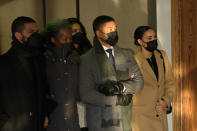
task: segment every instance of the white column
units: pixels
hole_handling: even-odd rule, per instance
[[[160,48],[166,51],[171,62],[171,0],[158,0],[156,1],[157,3],[157,8],[156,6],[157,10],[157,34],[159,41],[159,48]]]
[[[171,48],[171,0],[158,0],[155,2],[157,2],[156,6],[157,10],[157,34],[159,41],[159,49],[165,50],[169,58],[171,63],[172,63]],[[168,115],[168,121],[169,131],[173,131],[173,120],[172,113]]]

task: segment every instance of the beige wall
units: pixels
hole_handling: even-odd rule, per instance
[[[84,24],[87,30],[89,38],[92,42],[93,35],[94,36],[92,27],[92,23],[95,17],[99,15],[109,15],[116,19],[117,26],[118,24],[119,42],[120,46],[123,47],[131,48],[135,49],[135,47],[133,43],[133,33],[136,27],[140,25],[147,25],[148,23],[148,0],[83,0],[83,2],[80,2],[80,18],[81,20]]]
[[[43,26],[42,9],[42,0],[0,0],[0,48],[0,54],[4,53],[10,48],[11,38],[11,24],[14,19],[19,16],[27,16],[31,17],[36,20],[39,27],[41,27]],[[52,20],[57,19],[72,17],[76,17],[76,5],[75,0],[46,0],[46,18],[47,22]]]
[[[159,49],[165,50],[171,63],[172,63],[172,58],[171,51],[172,53],[171,42],[171,0],[157,0],[157,35],[159,42]],[[169,131],[173,131],[173,114],[171,113],[167,115],[168,121],[168,125]]]
[[[39,26],[42,26],[42,1],[40,0],[0,0],[0,38],[0,53],[4,53],[10,48],[11,42],[11,24],[14,19],[19,16],[28,16],[34,18],[37,22]]]
[[[151,24],[150,21],[154,21],[149,13],[151,8],[150,1],[155,2],[154,0],[80,0],[80,18],[82,22],[85,26],[88,34],[89,39],[92,41],[94,35],[92,29],[92,23],[95,17],[102,14],[109,15],[115,18],[118,28],[120,40],[119,39],[120,46],[128,48],[136,49],[133,43],[133,33],[136,27],[140,25],[144,25]],[[35,19],[40,27],[42,27],[42,0],[0,0],[0,53],[5,53],[10,47],[11,37],[11,33],[10,29],[11,23],[16,17],[23,15],[31,17]],[[46,21],[48,22],[52,20],[57,19],[72,17],[76,17],[76,0],[46,0]]]
[[[59,19],[63,19],[71,17],[76,17],[76,0],[46,0],[46,19],[47,17],[46,21],[48,22],[52,20]]]

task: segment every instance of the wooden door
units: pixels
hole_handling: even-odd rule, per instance
[[[175,97],[174,102],[174,109],[173,107],[174,115],[174,131],[197,131],[197,0],[172,0],[172,49],[173,65],[173,69],[175,76],[177,85]]]

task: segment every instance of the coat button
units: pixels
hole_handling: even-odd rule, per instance
[[[65,64],[68,62],[64,59],[63,62]]]
[[[69,73],[68,72],[64,72],[64,75],[69,75]]]
[[[64,120],[68,120],[67,116],[66,118],[65,116]]]
[[[61,58],[58,60],[61,62],[64,60]]]
[[[30,118],[33,114],[31,111],[29,114]]]
[[[50,97],[55,98],[55,95],[53,94],[50,95],[52,96]]]

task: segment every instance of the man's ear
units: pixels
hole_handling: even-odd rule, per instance
[[[100,36],[100,31],[98,30],[96,30],[95,34],[97,35],[95,36]]]
[[[15,32],[14,35],[17,40],[21,42],[22,42],[22,38],[23,38],[22,34],[18,32]]]
[[[54,45],[56,42],[55,38],[53,37],[51,37],[50,40]]]

